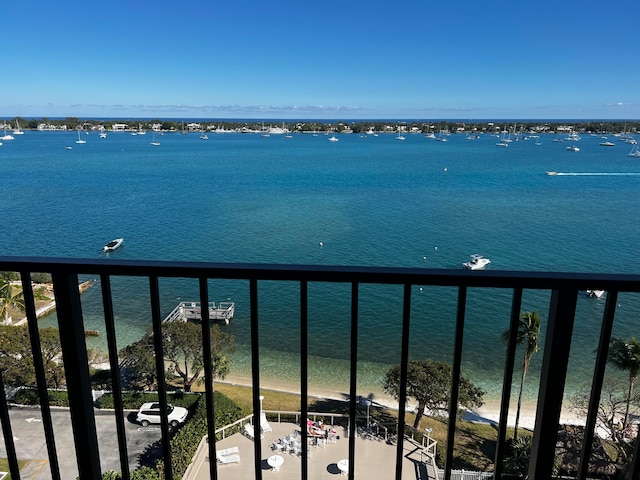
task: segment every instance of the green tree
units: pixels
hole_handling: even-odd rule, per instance
[[[203,372],[204,362],[202,347],[201,325],[189,322],[168,322],[163,325],[163,347],[164,359],[170,363],[169,372],[181,378],[184,390],[190,392],[193,384],[200,379]],[[234,351],[234,339],[232,335],[222,331],[218,325],[213,325],[210,330],[211,343],[211,366],[214,377],[224,378],[228,373],[230,365],[229,355]]]
[[[0,368],[3,373],[4,380],[7,385],[22,386],[32,386],[36,384],[35,376],[35,372],[33,368],[31,348],[28,329],[25,327],[2,325],[0,328]]]
[[[29,332],[27,326],[0,326],[0,368],[2,368],[7,384],[27,386],[36,386],[35,372]],[[52,326],[39,329],[40,345],[44,370],[48,387],[59,388],[65,384],[64,366],[61,360],[61,347],[58,330]]]
[[[524,384],[532,356],[539,350],[539,340],[541,327],[541,323],[539,315],[537,311],[528,311],[523,313],[520,317],[516,339],[516,343],[525,345],[517,406],[514,431],[514,440],[517,440],[518,436],[519,421],[520,417]],[[503,333],[503,339],[507,341],[510,335],[509,329]]]
[[[514,474],[521,476],[526,476],[530,458],[532,443],[532,437],[527,435],[517,438],[512,439],[508,444],[508,449],[503,462],[504,469],[505,473]]]
[[[0,272],[0,317],[2,317],[5,325],[9,323],[9,311],[11,308],[15,308],[21,311],[25,311],[24,297],[23,297],[21,288],[15,288],[12,282],[12,275],[8,272]]]
[[[204,364],[202,346],[201,325],[189,322],[166,322],[162,328],[163,358],[168,365],[167,373],[180,378],[185,391],[191,391],[192,385],[202,379]],[[143,338],[124,348],[119,352],[121,371],[127,382],[131,387],[153,389],[157,381],[153,339],[152,334],[147,334]],[[219,326],[214,325],[210,330],[212,358],[211,364],[214,377],[224,378],[230,370],[230,355],[234,350],[234,336],[222,331]]]
[[[629,381],[623,425],[625,427],[627,426],[630,406],[634,388],[637,383],[640,370],[640,343],[634,336],[627,340],[615,337],[611,339],[608,354],[608,362],[618,369],[628,372],[629,376]]]
[[[126,382],[129,387],[135,389],[144,389],[153,390],[156,383],[156,371],[155,358],[153,344],[153,339],[151,335],[145,335],[143,338],[121,349],[119,353],[121,374],[125,377]]]
[[[431,412],[448,408],[450,401],[450,388],[452,380],[452,369],[447,363],[426,359],[409,361],[407,367],[407,398],[412,398],[418,402],[417,413],[413,427],[418,428],[422,416],[426,408]],[[483,403],[482,399],[485,392],[461,375],[459,390],[459,408],[465,407],[467,408],[480,407]],[[382,385],[384,390],[398,400],[400,393],[400,365],[394,365],[386,372]]]

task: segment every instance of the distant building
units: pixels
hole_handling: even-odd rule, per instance
[[[124,131],[129,129],[127,128],[129,128],[127,124],[118,123],[114,123],[112,126],[112,131]]]

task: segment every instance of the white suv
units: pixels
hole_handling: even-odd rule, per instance
[[[149,402],[143,404],[140,408],[137,414],[136,421],[140,423],[141,425],[146,427],[150,424],[161,424],[160,409],[160,404],[157,402]],[[170,426],[175,427],[184,422],[188,415],[188,410],[182,407],[175,407],[169,404],[167,407],[168,418],[167,419]]]

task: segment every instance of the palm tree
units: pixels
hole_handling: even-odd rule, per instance
[[[522,400],[524,383],[528,370],[531,358],[539,349],[539,338],[541,327],[540,317],[537,311],[527,311],[522,314],[519,321],[516,342],[519,345],[524,343],[525,347],[520,385],[514,431],[514,442],[518,437],[518,431]],[[510,334],[509,329],[503,333],[503,339],[508,341]]]
[[[0,272],[0,318],[4,318],[4,325],[8,324],[9,320],[9,308],[17,308],[23,312],[25,308],[24,300],[21,289],[14,291],[11,281],[10,276],[7,272]]]
[[[627,423],[632,395],[640,373],[640,342],[634,336],[627,340],[615,337],[610,340],[610,345],[608,355],[608,362],[618,369],[629,372],[629,385],[623,426],[626,427]]]

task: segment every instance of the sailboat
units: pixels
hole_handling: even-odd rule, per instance
[[[14,138],[12,135],[8,134],[7,133],[7,125],[5,121],[4,126],[4,136],[0,137],[0,140],[6,140],[4,141],[14,140]]]
[[[79,144],[85,144],[86,142],[86,141],[81,139],[80,134],[80,130],[78,127],[78,140],[74,143]]]
[[[510,139],[507,139],[505,135],[506,131],[503,130],[502,135],[500,140],[501,141],[496,143],[496,146],[504,147],[508,147],[509,145]]]
[[[638,149],[638,147],[637,143],[633,144],[632,143],[632,148],[628,155],[626,156],[630,157],[635,158],[640,158],[640,149]]]
[[[155,130],[153,133],[153,136],[151,144],[153,146],[159,146],[160,144],[161,143],[157,141],[155,137]]]
[[[20,128],[19,123],[16,117],[16,127],[13,131],[13,135],[23,135],[24,133]]]

